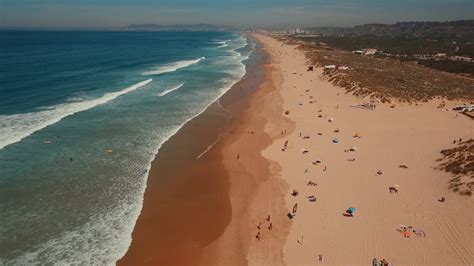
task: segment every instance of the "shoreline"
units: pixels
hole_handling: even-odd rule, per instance
[[[142,209],[132,234],[132,242],[126,253],[117,263],[123,265],[145,264],[149,263],[154,264],[187,265],[200,260],[204,253],[203,248],[219,235],[230,219],[230,205],[226,197],[229,187],[227,179],[227,174],[220,163],[219,146],[233,120],[235,120],[246,101],[256,88],[261,78],[258,73],[262,58],[256,50],[255,61],[249,65],[245,75],[225,93],[202,113],[191,119],[174,135],[163,144],[152,163],[147,183]],[[200,216],[199,225],[193,226],[188,222]]]
[[[262,152],[276,140],[281,138],[293,130],[293,126],[291,122],[282,116],[283,111],[281,107],[282,99],[280,93],[281,74],[273,65],[275,55],[264,46],[263,51],[268,55],[269,60],[265,65],[265,78],[253,95],[250,96],[242,112],[232,126],[233,134],[222,140],[219,149],[222,153],[224,167],[229,175],[230,185],[229,195],[232,208],[232,219],[222,235],[208,247],[210,251],[200,265],[259,265],[263,264],[278,265],[283,265],[283,255],[281,251],[289,229],[289,222],[284,217],[285,209],[283,197],[288,189],[288,185],[279,176],[279,167],[277,163],[264,158]],[[261,40],[254,35],[258,42]],[[259,240],[255,241],[258,233]],[[280,134],[285,130],[286,134]]]
[[[256,78],[250,72],[217,102],[235,116],[221,130],[219,139],[198,159],[189,159],[185,165],[191,169],[180,169],[176,162],[166,184],[152,193],[156,196],[162,194],[170,201],[148,208],[161,210],[175,219],[184,215],[184,219],[168,228],[159,223],[148,224],[147,229],[136,229],[145,234],[160,229],[165,235],[153,232],[159,238],[165,237],[165,243],[156,246],[152,240],[135,247],[135,260],[121,260],[118,264],[209,265],[286,265],[324,263],[335,264],[370,264],[373,258],[385,259],[395,264],[446,264],[450,263],[466,264],[473,259],[472,242],[464,232],[472,232],[472,223],[467,216],[458,215],[473,212],[472,198],[462,197],[448,190],[449,174],[436,170],[436,159],[440,158],[439,152],[450,145],[452,139],[468,139],[474,129],[467,117],[459,117],[436,108],[440,101],[435,100],[414,105],[399,102],[395,108],[382,103],[373,111],[355,108],[363,100],[321,78],[322,68],[307,72],[307,57],[294,46],[282,43],[266,35],[253,34],[268,59],[261,65],[264,75],[261,81],[242,98],[243,81]],[[400,224],[412,225],[426,233],[426,237],[401,237],[397,229]],[[358,209],[351,219],[342,215],[350,205]],[[200,210],[207,209],[205,213],[182,208],[191,201]],[[191,181],[204,178],[205,190]],[[393,194],[387,189],[395,184],[401,193]],[[186,126],[188,131],[195,127],[200,116]],[[297,213],[291,220],[287,217],[297,203]],[[148,252],[161,252],[161,258],[155,254],[149,258]],[[308,201],[308,196],[315,196],[316,202]],[[166,206],[181,207],[179,212]],[[178,205],[178,196],[186,196]],[[446,202],[437,202],[440,197],[446,198]],[[177,228],[184,231],[176,236]],[[449,106],[456,102],[445,100]],[[297,191],[296,195],[289,195],[292,190]],[[161,203],[155,199],[147,203]],[[187,132],[187,136],[200,136]],[[407,164],[407,169],[398,166]]]

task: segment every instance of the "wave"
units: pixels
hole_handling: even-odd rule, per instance
[[[84,111],[99,105],[104,104],[115,99],[120,96],[138,89],[150,83],[152,80],[151,78],[144,81],[139,82],[120,91],[107,93],[100,98],[87,100],[76,102],[71,102],[45,108],[41,111],[28,113],[9,115],[0,115],[0,149],[17,142],[39,130],[56,123],[66,117],[82,111]]]
[[[167,64],[164,65],[155,70],[143,72],[142,75],[157,75],[176,71],[176,70],[180,69],[196,64],[205,59],[205,57],[203,57],[193,60],[187,60],[179,61]]]
[[[225,44],[232,41],[230,40],[232,39],[229,39],[225,40],[216,40],[215,43],[218,44]]]
[[[224,48],[229,46],[229,44],[228,43],[232,41],[229,39],[227,40],[221,41],[217,41],[214,43],[219,44],[221,44],[216,48]]]
[[[169,93],[179,89],[180,88],[185,84],[183,83],[180,84],[164,91],[158,94],[158,96],[162,97],[163,96],[167,95]]]

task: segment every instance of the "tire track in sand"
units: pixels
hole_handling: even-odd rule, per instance
[[[428,208],[430,217],[435,221],[440,231],[448,243],[466,265],[470,265],[471,257],[469,249],[465,246],[464,242],[450,220],[446,215],[435,215],[440,213],[439,206],[434,206],[435,196],[426,188],[431,185],[429,175],[429,164],[428,156],[424,155],[425,156],[415,156],[418,160],[416,171],[418,184],[421,197],[425,206]]]

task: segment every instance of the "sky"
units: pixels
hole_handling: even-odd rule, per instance
[[[474,19],[474,0],[354,0],[350,1],[334,0],[153,0],[13,0],[0,0],[0,27],[89,27],[96,28],[125,26],[131,24],[186,24],[207,23],[226,26],[259,27],[272,28],[320,26],[352,26],[368,23],[393,23],[399,21],[443,21],[465,19]]]

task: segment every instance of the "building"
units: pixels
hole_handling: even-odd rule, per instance
[[[456,56],[452,56],[448,58],[453,61],[457,61],[472,62],[472,59],[470,57]]]
[[[364,49],[363,51],[363,55],[369,56],[370,55],[375,55],[377,53],[377,49],[373,48],[367,48],[369,49]]]

